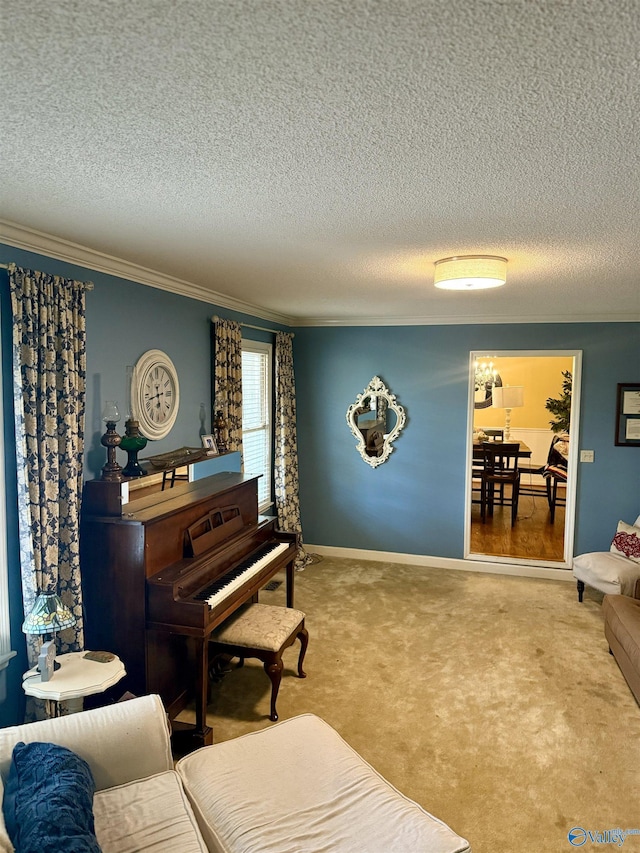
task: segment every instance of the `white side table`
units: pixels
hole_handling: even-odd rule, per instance
[[[103,692],[126,676],[126,671],[120,659],[116,655],[111,661],[104,663],[90,660],[84,657],[86,651],[57,655],[56,660],[60,665],[60,669],[56,670],[49,681],[41,682],[39,673],[35,667],[24,674],[22,684],[25,694],[45,700],[47,704],[47,715],[54,716],[75,713],[83,710],[83,697]]]

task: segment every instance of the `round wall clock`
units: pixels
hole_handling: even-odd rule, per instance
[[[170,431],[176,419],[179,406],[179,385],[177,372],[173,363],[165,353],[159,350],[149,350],[142,355],[136,364],[132,379],[131,400],[134,417],[138,420],[140,432],[149,439],[156,440],[164,438]]]

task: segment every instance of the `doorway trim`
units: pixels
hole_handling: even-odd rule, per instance
[[[465,487],[464,559],[469,561],[562,569],[570,569],[572,564],[575,529],[575,515],[577,484],[577,470],[579,455],[579,439],[581,384],[582,350],[491,350],[492,358],[555,357],[568,357],[573,358],[571,416],[571,438],[569,452],[566,496],[563,562],[552,562],[545,560],[516,558],[508,556],[494,556],[472,552],[470,548],[471,533],[472,467],[475,388],[475,360],[486,356],[488,349],[470,351],[469,374],[467,433],[467,441]]]

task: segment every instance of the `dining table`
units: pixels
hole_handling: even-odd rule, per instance
[[[502,444],[519,444],[518,454],[518,458],[531,458],[532,452],[531,448],[525,443],[521,441],[505,441],[497,439],[493,441],[489,440],[489,443],[498,447]],[[481,461],[483,458],[483,442],[474,439],[473,444],[473,461]]]

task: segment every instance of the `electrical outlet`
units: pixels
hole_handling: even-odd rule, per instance
[[[580,462],[590,463],[594,463],[594,450],[580,450]]]

